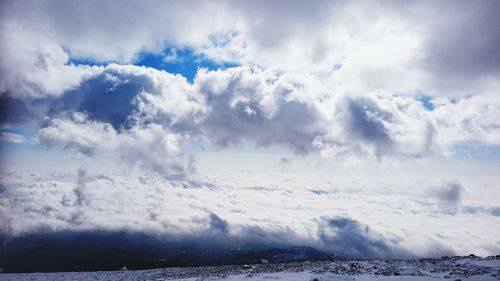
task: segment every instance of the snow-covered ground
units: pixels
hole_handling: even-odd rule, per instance
[[[309,280],[435,280],[443,279],[448,280],[500,280],[500,256],[481,258],[473,257],[444,257],[440,259],[402,260],[373,260],[351,261],[321,262],[311,262],[280,264],[236,265],[205,267],[171,268],[133,271],[124,270],[120,271],[94,272],[42,273],[12,274],[1,274],[0,279],[5,281],[16,280],[63,280],[67,281],[76,280],[191,280]]]

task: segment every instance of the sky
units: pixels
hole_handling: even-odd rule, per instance
[[[493,255],[500,252],[500,2],[494,1],[169,1],[1,1],[0,10],[0,228],[4,254],[12,241],[26,237],[56,237],[69,233],[137,233],[204,246],[209,236],[221,247],[267,248],[303,245],[349,257],[424,257],[457,254]]]

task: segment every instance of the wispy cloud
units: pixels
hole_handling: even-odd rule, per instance
[[[15,143],[19,144],[26,143],[26,138],[22,135],[13,133],[5,132],[1,132],[0,135],[0,141]]]

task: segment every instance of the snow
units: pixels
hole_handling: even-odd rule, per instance
[[[4,281],[18,281],[31,280],[35,281],[62,280],[68,281],[93,280],[122,280],[126,281],[143,280],[183,280],[187,281],[206,280],[230,280],[234,281],[253,280],[289,280],[324,281],[357,280],[361,281],[368,280],[388,281],[435,280],[464,280],[477,281],[500,280],[500,260],[499,256],[483,258],[455,257],[451,258],[410,260],[376,260],[292,263],[284,264],[263,264],[247,266],[235,265],[203,267],[169,268],[132,271],[78,272],[34,273],[18,274],[6,273],[0,275],[0,279]]]

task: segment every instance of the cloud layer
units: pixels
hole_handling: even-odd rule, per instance
[[[469,192],[459,191],[460,201],[454,191],[465,189],[460,182],[434,187],[422,184],[419,176],[415,180],[398,176],[393,184],[388,181],[377,182],[378,178],[373,176],[349,177],[354,183],[330,183],[338,178],[317,171],[301,183],[293,179],[292,175],[309,175],[303,169],[279,172],[265,171],[246,172],[235,169],[219,175],[209,169],[203,172],[214,176],[215,185],[206,182],[171,179],[154,174],[135,173],[129,169],[125,175],[96,160],[103,167],[87,163],[88,169],[71,170],[49,165],[48,170],[22,169],[18,166],[3,170],[0,189],[2,234],[4,245],[8,246],[16,237],[57,235],[67,233],[108,232],[112,233],[127,232],[191,243],[220,242],[212,245],[219,251],[240,246],[246,248],[263,250],[276,247],[307,246],[346,257],[389,257],[436,256],[448,254],[474,252],[481,255],[495,253],[500,247],[495,235],[498,229],[490,222],[497,219],[494,212],[499,207],[493,198],[498,194],[494,185],[486,189],[486,183],[496,183],[492,180],[469,184]],[[491,231],[469,232],[471,227],[479,229],[486,227]],[[316,186],[316,192],[311,191],[311,186]],[[213,166],[213,171],[222,169]]]
[[[97,149],[97,141],[88,139],[93,137],[106,139],[103,143],[119,147],[114,141],[144,131],[163,130],[165,135],[170,136],[170,145],[161,151],[173,151],[176,141],[209,143],[224,147],[241,143],[265,147],[275,145],[284,146],[297,153],[304,154],[316,151],[325,156],[358,153],[377,156],[394,155],[425,156],[433,153],[444,154],[449,153],[455,145],[465,144],[498,145],[500,141],[497,117],[500,105],[496,96],[478,96],[454,101],[444,98],[433,100],[434,108],[430,111],[418,98],[382,92],[357,93],[337,93],[323,86],[315,77],[256,68],[238,67],[214,71],[200,70],[192,85],[183,78],[150,68],[131,66],[110,65],[68,90],[58,98],[51,97],[39,100],[48,110],[40,113],[27,110],[27,114],[46,116],[47,121],[41,124],[40,139],[47,143],[56,143],[79,148],[87,154]],[[87,139],[78,137],[82,132]]]

